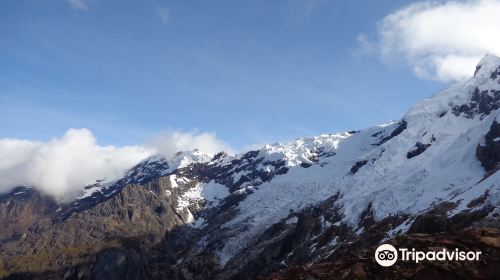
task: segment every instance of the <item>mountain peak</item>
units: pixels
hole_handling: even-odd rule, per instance
[[[476,77],[484,77],[484,76],[488,77],[488,76],[492,79],[496,79],[500,74],[500,57],[497,56],[493,54],[488,53],[481,59],[476,67],[476,69],[474,75]]]

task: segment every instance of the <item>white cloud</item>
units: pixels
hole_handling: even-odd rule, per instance
[[[146,145],[154,149],[164,156],[169,157],[179,151],[189,151],[197,149],[205,153],[214,154],[223,151],[231,153],[233,152],[225,143],[218,139],[214,133],[204,132],[206,133],[184,132],[173,130],[156,135]]]
[[[378,23],[377,38],[376,42],[368,42],[365,35],[361,34],[358,38],[361,48],[368,52],[373,52],[373,46],[376,51],[386,62],[405,61],[419,77],[434,79],[447,82],[456,80],[460,80],[473,74],[476,64],[484,54],[489,53],[500,55],[500,0],[468,0],[460,1],[418,2],[407,6],[390,14]]]
[[[292,12],[297,16],[301,17],[302,18],[306,18],[310,17],[313,12],[323,3],[327,1],[325,0],[292,0],[288,3],[290,3],[290,7]]]
[[[353,50],[351,50],[351,55],[356,59],[360,59],[364,57],[366,55],[372,55],[376,54],[377,50],[377,46],[375,42],[371,41],[366,34],[362,33],[359,33],[356,38],[357,44],[357,48]]]
[[[178,151],[198,149],[203,152],[212,153],[224,150],[228,151],[227,146],[216,138],[215,134],[209,133],[184,133],[177,131],[170,131],[157,136],[145,145],[120,147],[98,145],[93,134],[88,129],[70,129],[60,138],[56,138],[46,142],[40,142],[6,138],[0,139],[0,193],[8,191],[17,186],[32,186],[61,200],[71,197],[79,192],[83,186],[94,182],[98,179],[105,179],[109,181],[118,179],[130,168],[143,159],[156,153],[169,157]]]
[[[167,24],[170,20],[170,10],[164,5],[161,2],[157,1],[153,1],[154,10],[160,19],[164,24]]]
[[[80,11],[88,11],[89,9],[89,8],[88,4],[86,0],[68,0],[68,1],[72,8],[73,8]]]

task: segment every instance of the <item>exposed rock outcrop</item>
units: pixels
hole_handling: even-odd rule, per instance
[[[490,129],[484,138],[484,142],[477,145],[476,151],[476,155],[477,159],[481,162],[481,164],[489,174],[496,171],[500,168],[500,122],[494,121],[491,126]]]

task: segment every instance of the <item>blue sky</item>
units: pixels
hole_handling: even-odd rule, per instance
[[[385,63],[378,55],[360,54],[359,33],[377,39],[377,23],[390,13],[409,5],[412,1],[385,0],[347,1],[310,0],[196,1],[109,1],[0,0],[0,138],[15,138],[45,141],[62,134],[70,128],[88,128],[96,135],[100,144],[126,145],[143,143],[156,134],[169,129],[188,131],[212,132],[236,149],[255,143],[282,141],[324,133],[360,129],[402,116],[412,104],[444,88],[446,83],[420,77],[405,63]]]

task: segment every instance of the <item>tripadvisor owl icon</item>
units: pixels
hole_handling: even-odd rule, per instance
[[[391,266],[397,262],[398,256],[397,249],[393,246],[389,244],[382,244],[376,249],[375,254],[375,259],[378,264],[382,266],[387,267]]]

